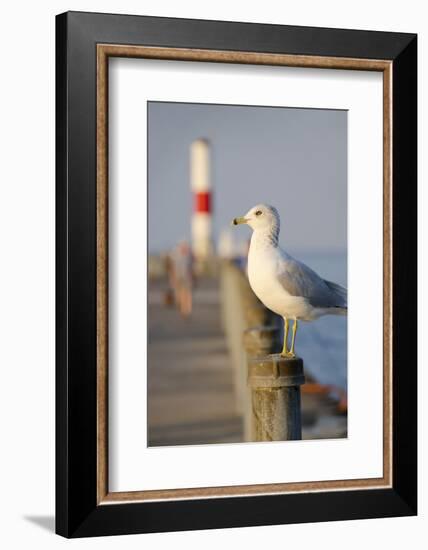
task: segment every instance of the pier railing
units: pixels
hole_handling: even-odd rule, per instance
[[[252,291],[245,273],[231,261],[223,261],[220,269],[222,316],[222,323],[226,338],[234,374],[235,398],[237,410],[244,418],[244,440],[251,441],[286,440],[301,439],[301,418],[300,385],[304,383],[303,362],[300,358],[284,358],[277,353],[281,346],[281,319],[270,311],[260,302]]]

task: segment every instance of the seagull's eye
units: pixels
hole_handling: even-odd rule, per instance
[[[258,216],[262,215],[262,211],[260,210],[259,210],[255,212],[255,215]]]

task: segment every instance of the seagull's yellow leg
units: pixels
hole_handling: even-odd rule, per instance
[[[287,346],[289,329],[289,322],[288,318],[284,318],[284,335],[283,348],[281,354],[283,356],[287,356],[288,354]]]
[[[296,318],[295,317],[292,331],[292,339],[291,348],[289,354],[291,357],[295,357],[295,351],[294,353],[295,344],[295,340],[298,326],[298,322]]]

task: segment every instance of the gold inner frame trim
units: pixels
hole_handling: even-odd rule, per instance
[[[176,48],[97,44],[97,51],[97,504],[106,505],[111,503],[232,497],[268,494],[387,488],[392,486],[392,265],[392,75],[393,65],[392,61],[330,57]],[[120,492],[109,492],[108,483],[108,61],[109,57],[119,57],[263,65],[351,70],[376,71],[383,73],[383,476],[378,478],[263,484],[232,486]]]

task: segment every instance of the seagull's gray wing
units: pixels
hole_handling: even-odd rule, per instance
[[[347,290],[339,285],[325,280],[320,277],[310,268],[304,264],[290,257],[281,262],[278,275],[281,284],[288,293],[293,296],[300,296],[306,298],[312,307],[321,308],[347,308]]]

